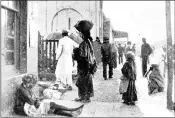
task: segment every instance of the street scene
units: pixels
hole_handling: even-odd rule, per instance
[[[174,96],[175,74],[175,50],[174,27],[174,1],[101,1],[1,1],[1,38],[0,42],[1,56],[0,60],[1,90],[1,117],[101,117],[174,117],[175,113],[175,100]]]

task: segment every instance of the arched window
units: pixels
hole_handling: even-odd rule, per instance
[[[69,8],[65,8],[61,10],[56,13],[53,18],[52,23],[52,27],[51,25],[52,29],[50,29],[54,32],[55,31],[59,31],[63,29],[68,29],[72,31],[76,31],[76,28],[75,30],[74,26],[77,22],[78,21],[82,19],[82,15],[77,11],[75,9]]]

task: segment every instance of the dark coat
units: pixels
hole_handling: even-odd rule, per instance
[[[103,62],[107,62],[111,60],[112,52],[112,47],[110,43],[103,43],[101,47],[102,60]]]
[[[142,58],[146,56],[147,58],[153,51],[149,44],[147,43],[144,44],[142,44],[141,49],[141,56]]]
[[[25,103],[27,103],[31,105],[34,105],[34,101],[35,102],[32,98],[32,92],[28,90],[25,88],[24,87],[22,83],[19,88],[17,88],[15,95],[15,105],[14,110],[16,114],[22,115],[26,115],[24,111],[24,107]]]
[[[93,52],[94,54],[93,49],[93,47],[91,47],[90,46],[88,42],[87,41],[83,41],[79,46],[80,47],[76,50],[75,51],[77,59],[78,67],[78,78],[76,82],[76,86],[78,87],[78,94],[81,99],[87,99],[93,96],[94,96],[93,84],[92,77],[92,75],[96,72],[93,72],[91,71],[95,69],[91,69],[91,66],[90,66],[92,62],[89,60],[93,60],[91,59],[95,58]],[[90,49],[92,48],[92,50]]]
[[[124,47],[120,46],[118,48],[118,53],[119,55],[123,55],[124,51]]]
[[[129,82],[127,90],[125,93],[123,93],[122,99],[127,102],[133,102],[138,100],[137,96],[137,92],[135,84],[136,77],[136,73],[135,62],[131,60],[127,60],[123,66],[121,70],[123,75],[127,78]]]

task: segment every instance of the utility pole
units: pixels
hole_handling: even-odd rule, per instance
[[[166,26],[167,42],[167,53],[168,69],[168,78],[167,93],[167,108],[170,110],[174,109],[173,108],[172,94],[173,80],[173,65],[172,56],[173,58],[172,53],[172,39],[171,24],[171,8],[170,1],[168,0],[169,1],[165,1],[166,9]]]

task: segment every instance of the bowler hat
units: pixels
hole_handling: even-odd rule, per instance
[[[108,37],[104,37],[103,39],[104,41],[108,41],[110,39]]]

